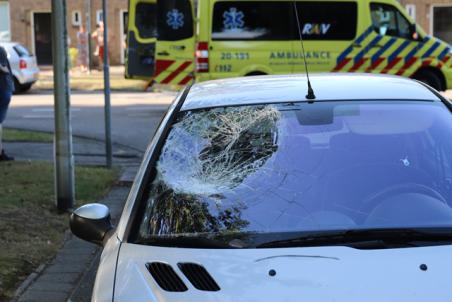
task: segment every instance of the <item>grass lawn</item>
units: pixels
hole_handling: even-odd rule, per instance
[[[75,90],[94,91],[103,90],[104,84],[103,73],[95,70],[90,75],[76,71],[72,71],[70,75],[70,83],[71,89]],[[146,85],[146,81],[141,80],[125,79],[123,74],[119,73],[110,73],[110,85],[112,91],[143,91]],[[41,72],[39,79],[33,87],[33,89],[42,89],[46,90],[53,89],[54,82],[53,79],[53,74],[48,72]]]
[[[18,285],[42,263],[51,259],[62,245],[65,232],[68,228],[68,214],[58,214],[55,209],[53,175],[53,164],[42,162],[8,162],[0,164],[0,301],[9,301]],[[110,186],[117,180],[118,171],[95,167],[76,167],[76,192],[77,206],[85,203],[99,200],[106,194]]]
[[[33,131],[28,131],[12,129],[3,128],[3,139],[4,141],[25,142],[33,142],[52,143],[53,141],[53,134],[41,132]]]

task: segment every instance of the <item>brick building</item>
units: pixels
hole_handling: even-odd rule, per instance
[[[42,65],[51,64],[52,60],[51,53],[51,0],[0,0],[0,34],[0,38],[5,38],[22,43],[37,56],[38,63]],[[111,64],[115,65],[123,63],[124,45],[126,29],[127,11],[127,0],[108,0],[109,43]],[[91,25],[91,31],[95,30],[97,22],[102,20],[102,0],[67,0],[67,18],[68,32],[71,42],[70,47],[76,47],[77,40],[75,35],[79,29],[80,24],[86,25],[87,7],[90,7]],[[11,31],[8,38],[7,30]],[[9,17],[9,23],[5,20]],[[92,44],[95,44],[92,39]]]
[[[410,14],[416,21],[428,34],[433,35],[451,44],[452,44],[452,0],[400,0],[399,2],[404,6],[405,6]]]
[[[27,46],[31,51],[37,55],[39,64],[51,64],[51,58],[49,50],[51,46],[50,42],[51,38],[50,22],[51,0],[0,0],[0,39],[17,41]],[[429,34],[436,36],[452,44],[452,0],[399,0],[402,5],[406,7],[409,12],[420,26]],[[108,9],[110,56],[112,65],[124,63],[124,44],[127,15],[127,0],[108,0]],[[72,47],[76,47],[76,35],[80,22],[86,23],[86,8],[90,5],[91,17],[91,28],[95,29],[96,22],[102,18],[101,9],[101,0],[67,0],[68,30],[72,43]]]

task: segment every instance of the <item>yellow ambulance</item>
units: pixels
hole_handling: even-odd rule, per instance
[[[155,49],[157,38],[157,28],[156,26],[157,10],[156,0],[129,0],[129,17],[127,21],[126,58],[125,66],[126,66],[125,74],[126,78],[150,79],[154,75],[155,57]]]
[[[452,89],[452,47],[446,43],[426,34],[407,14],[401,5],[395,0],[321,0],[311,1],[221,0],[157,0],[157,38],[153,81],[162,84],[184,85],[194,80],[199,81],[232,77],[271,74],[304,73],[304,68],[299,33],[304,40],[305,54],[310,72],[358,72],[392,74],[418,79],[439,90]],[[298,28],[295,10],[298,14],[300,26]]]

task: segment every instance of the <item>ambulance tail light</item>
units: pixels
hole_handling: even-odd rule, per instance
[[[195,54],[196,62],[196,72],[209,72],[209,59],[208,46],[208,42],[198,42],[197,45]]]

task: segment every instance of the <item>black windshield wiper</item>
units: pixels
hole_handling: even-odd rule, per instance
[[[173,236],[159,237],[157,236],[144,239],[137,239],[134,243],[138,244],[142,244],[156,246],[172,247],[189,248],[195,248],[224,249],[237,248],[231,245],[227,242],[222,240],[213,239],[208,237],[180,236]]]
[[[347,246],[364,249],[379,248],[407,247],[412,246],[417,246],[437,244],[452,244],[452,228],[389,228],[385,229],[362,229],[348,230],[328,231],[310,232],[294,237],[262,243],[256,246],[256,248],[296,247],[319,246]]]

